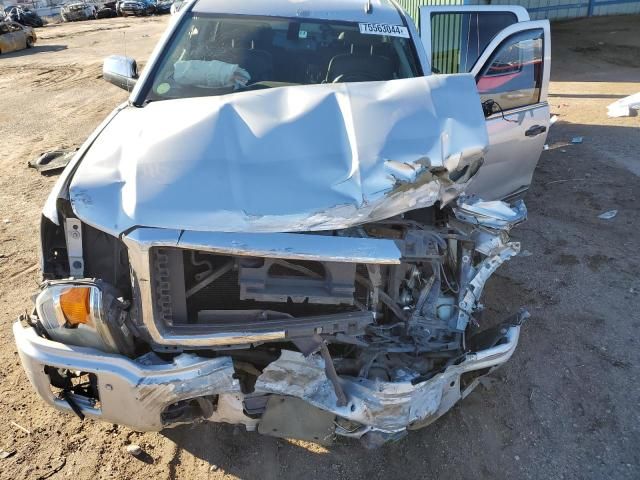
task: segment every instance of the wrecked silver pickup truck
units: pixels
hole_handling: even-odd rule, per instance
[[[473,389],[480,377],[508,360],[516,348],[525,311],[499,322],[481,318],[483,286],[498,267],[520,251],[508,231],[526,218],[525,204],[515,198],[528,188],[548,127],[549,23],[530,20],[522,7],[424,7],[420,37],[408,16],[391,1],[335,0],[222,1],[200,0],[188,4],[167,30],[139,79],[133,59],[109,56],[104,65],[104,78],[132,91],[129,100],[114,111],[79,150],[60,178],[44,209],[41,228],[43,282],[33,312],[13,325],[21,362],[40,397],[57,408],[148,432],[200,420],[240,424],[264,434],[328,443],[337,435],[361,439],[373,447],[433,422]],[[457,25],[443,44],[443,25]]]

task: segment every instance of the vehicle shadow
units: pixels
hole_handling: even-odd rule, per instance
[[[348,439],[339,439],[329,448],[314,443],[277,438],[246,431],[244,427],[225,424],[214,424],[205,422],[200,424],[186,425],[164,430],[160,433],[178,447],[178,452],[188,453],[197,459],[206,463],[212,471],[219,471],[245,479],[257,479],[280,478],[284,473],[291,474],[299,468],[286,464],[295,458],[295,465],[307,465],[325,472],[330,472],[347,459],[347,452],[358,449],[361,454],[367,452],[357,441]],[[186,460],[184,454],[182,458],[176,457],[169,462],[174,468]],[[187,464],[183,465],[181,469],[188,468]]]
[[[56,52],[67,49],[67,45],[36,45],[34,47],[17,51],[7,53],[0,56],[0,58],[12,58],[25,56],[39,53],[48,52]]]
[[[226,475],[245,480],[264,480],[292,478],[308,478],[316,480],[334,480],[338,478],[359,479],[381,479],[390,480],[407,478],[406,472],[430,471],[430,465],[439,468],[442,463],[454,462],[455,454],[444,455],[424,449],[428,442],[436,442],[443,438],[453,438],[458,445],[464,442],[465,432],[453,433],[450,425],[457,429],[462,420],[458,409],[455,407],[435,424],[421,431],[412,431],[404,438],[376,449],[369,449],[357,440],[341,437],[336,438],[332,446],[324,446],[310,442],[292,439],[285,439],[262,435],[257,432],[247,432],[244,427],[206,422],[163,430],[159,433],[176,446],[172,457],[168,462],[171,478],[207,478],[207,469],[211,475]],[[473,402],[465,402],[480,418],[479,403],[477,399]],[[399,458],[404,459],[406,469],[397,468]],[[454,472],[450,478],[461,478]]]

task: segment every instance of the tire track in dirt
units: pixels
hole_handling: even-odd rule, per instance
[[[71,38],[89,33],[103,32],[108,31],[126,29],[132,26],[129,24],[124,24],[122,25],[114,24],[112,25],[106,25],[95,28],[86,28],[80,29],[74,32],[66,33],[55,33],[50,35],[44,34],[39,34],[38,38],[41,40],[48,40],[62,38],[66,39]]]
[[[75,65],[50,65],[48,66],[8,66],[3,68],[4,72],[13,77],[13,82],[21,82],[24,78],[33,88],[60,89],[66,89],[73,86],[82,84],[84,80],[102,77],[101,68],[99,65],[95,65],[87,67],[83,67]]]

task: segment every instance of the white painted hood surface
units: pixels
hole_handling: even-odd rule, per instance
[[[69,186],[73,209],[82,221],[115,235],[136,226],[220,232],[286,232],[335,229],[381,219],[456,196],[467,185],[465,177],[456,184],[448,180],[449,172],[475,171],[488,145],[485,121],[472,75],[435,76],[380,82],[285,87],[212,97],[159,101],[141,108],[127,107],[117,114],[98,136],[81,161]]]

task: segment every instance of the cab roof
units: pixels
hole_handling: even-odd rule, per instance
[[[192,11],[196,13],[208,13],[282,17],[286,18],[315,19],[342,21],[392,24],[399,25],[403,23],[401,15],[395,4],[390,0],[370,0],[371,8],[370,14],[366,12],[367,0],[233,0],[197,0]]]

